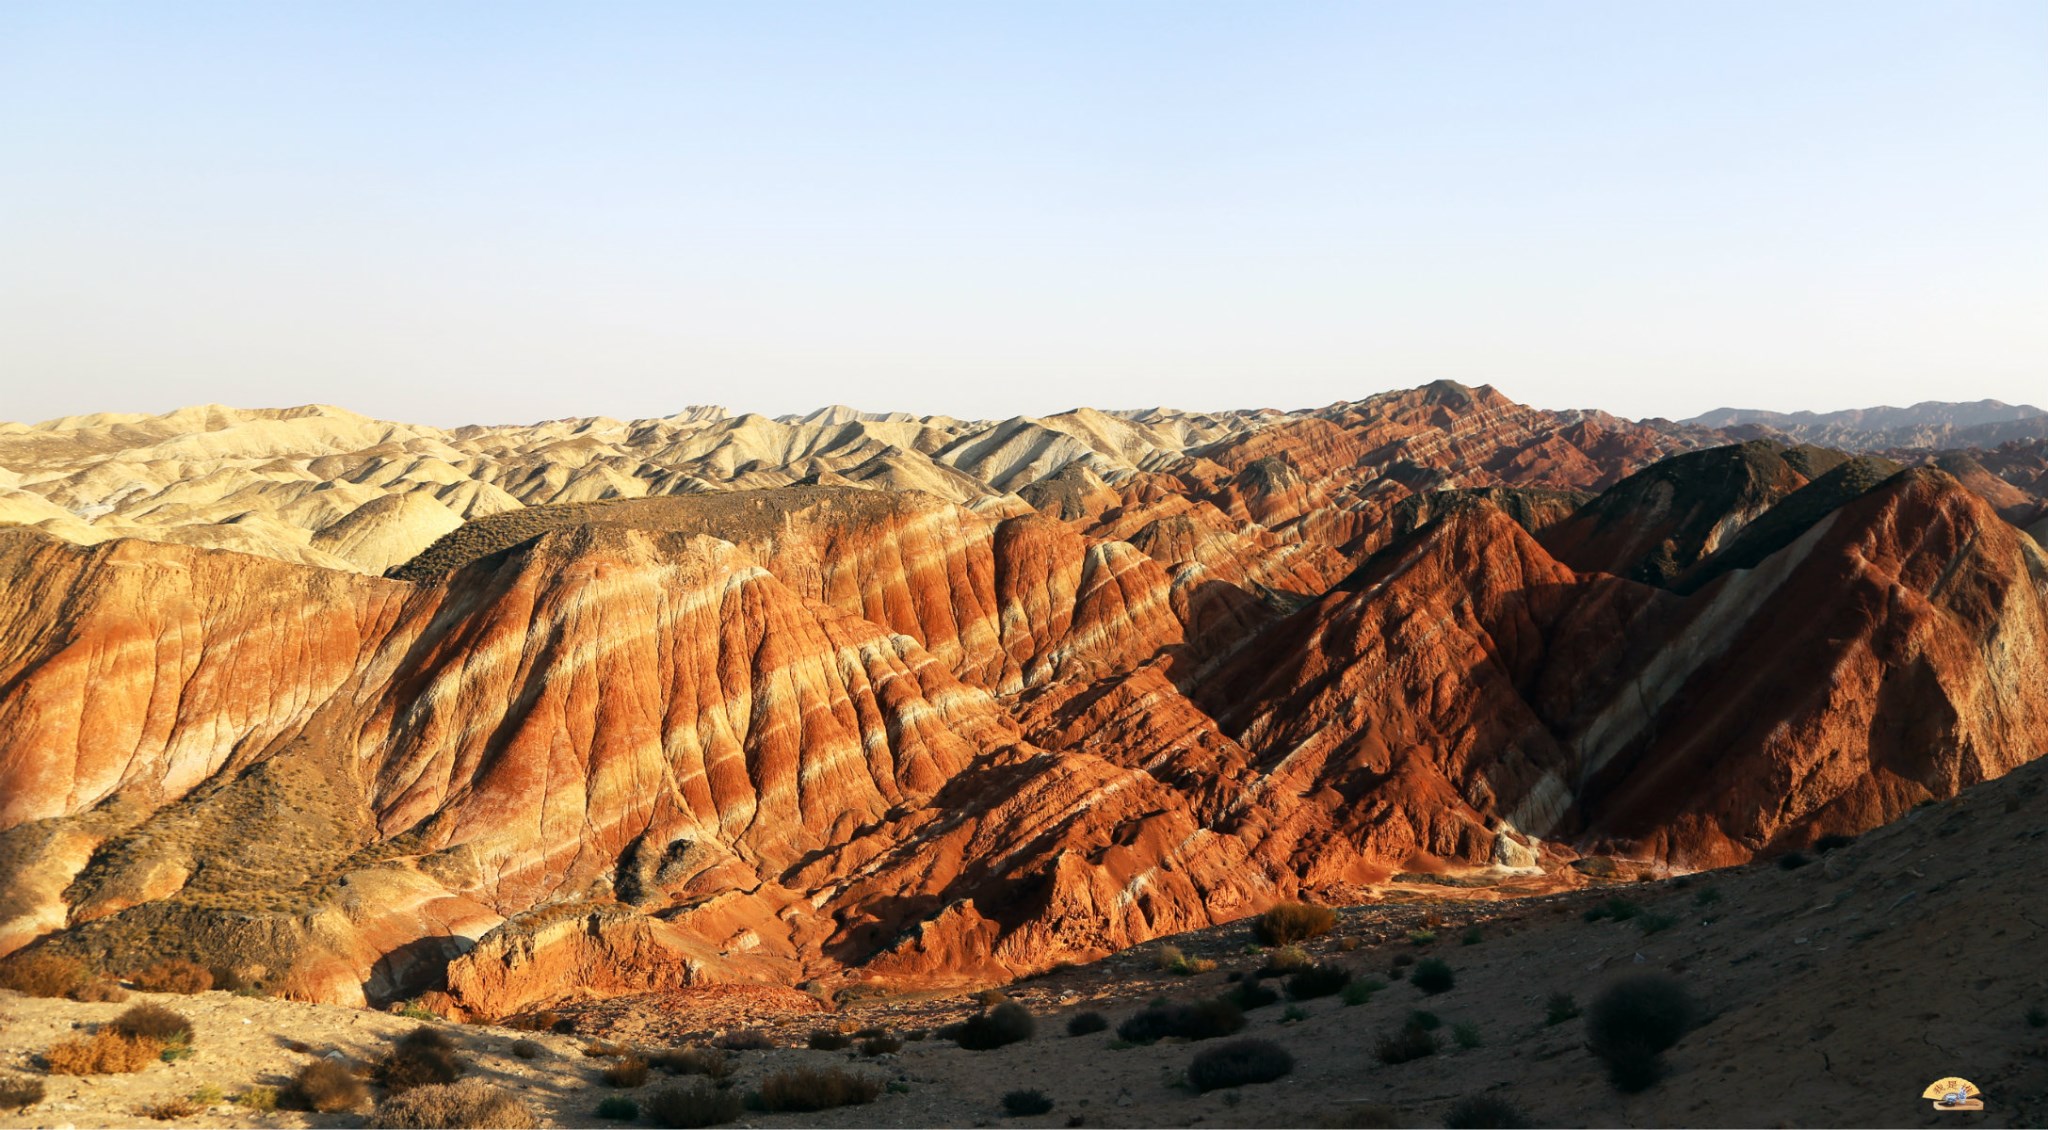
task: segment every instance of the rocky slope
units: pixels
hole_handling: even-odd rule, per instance
[[[1478,899],[1578,884],[1623,860],[1656,871],[1723,865],[1867,829],[2048,751],[2048,557],[2008,519],[2019,487],[1980,460],[1939,469],[1760,442],[1715,448],[1702,430],[1524,408],[1489,390],[1441,384],[1307,413],[1079,413],[992,425],[833,411],[781,422],[698,410],[670,420],[433,432],[313,411],[66,420],[0,437],[16,494],[97,512],[0,532],[0,950],[50,946],[120,967],[170,952],[241,965],[298,999],[379,1004],[428,992],[448,1012],[496,1017],[574,997],[743,982],[883,987],[997,980],[1242,917],[1297,891],[1339,901],[1455,883]],[[296,531],[261,555],[187,545],[227,526]],[[162,514],[155,541],[102,536]]]

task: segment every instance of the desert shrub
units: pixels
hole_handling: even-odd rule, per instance
[[[57,998],[71,995],[89,980],[90,972],[85,963],[75,958],[47,951],[14,954],[0,963],[0,987],[32,997]]]
[[[1777,866],[1782,870],[1788,871],[1798,869],[1807,865],[1812,861],[1802,853],[1794,851],[1781,856],[1777,861]]]
[[[686,1130],[717,1125],[738,1119],[743,1111],[743,1097],[735,1091],[720,1088],[708,1082],[699,1081],[688,1086],[672,1085],[658,1089],[646,1098],[643,1109],[648,1121],[654,1126]]]
[[[912,1042],[921,1042],[927,1039],[930,1034],[930,1030],[925,1028],[914,1028],[908,1030],[903,1033],[903,1038]]]
[[[1441,959],[1431,958],[1418,963],[1410,977],[1410,982],[1427,995],[1437,995],[1454,987],[1455,976],[1450,966]]]
[[[1677,1043],[1696,1020],[1697,1007],[1682,984],[1666,974],[1647,973],[1627,977],[1608,987],[1593,1003],[1587,1017],[1588,1042],[1592,1052],[1608,1066],[1611,1080],[1617,1089],[1632,1094],[1656,1083],[1663,1075],[1662,1053]]]
[[[2025,1021],[2030,1028],[2041,1028],[2048,1027],[2048,1010],[2038,1006],[2033,1006],[2025,1013]]]
[[[629,1054],[630,1049],[623,1045],[603,1040],[598,1040],[586,1045],[582,1049],[582,1055],[589,1058],[610,1058]]]
[[[1250,1011],[1276,1003],[1281,996],[1278,992],[1254,980],[1244,980],[1234,985],[1222,997],[1243,1011]]]
[[[809,1112],[872,1102],[883,1090],[883,1082],[838,1068],[823,1069],[797,1068],[774,1073],[763,1079],[756,1094],[763,1109],[773,1112]]]
[[[596,1117],[617,1121],[636,1121],[640,1114],[640,1105],[632,1099],[624,1096],[611,1096],[600,1101],[595,1110]]]
[[[1347,1102],[1340,1106],[1322,1113],[1311,1125],[1332,1130],[1396,1130],[1406,1125],[1399,1111],[1390,1105],[1377,1103]]]
[[[1408,1026],[1414,1027],[1425,1031],[1435,1031],[1441,1027],[1443,1021],[1434,1013],[1423,1010],[1412,1010],[1408,1015],[1404,1023]]]
[[[267,1113],[274,1111],[279,1107],[280,1093],[276,1087],[257,1085],[249,1088],[231,1097],[230,1102],[252,1112]]]
[[[892,1034],[891,1030],[883,1026],[877,1025],[872,1025],[856,1030],[852,1034],[856,1040],[863,1040],[884,1037]]]
[[[1854,836],[1838,833],[1831,833],[1817,837],[1812,846],[1815,851],[1823,854],[1852,845],[1857,840]]]
[[[51,1047],[44,1056],[49,1074],[88,1075],[127,1073],[141,1070],[159,1059],[165,1045],[155,1039],[132,1037],[105,1026],[91,1036],[63,1041]]]
[[[1479,1028],[1475,1023],[1463,1022],[1452,1026],[1453,1038],[1459,1047],[1469,1049],[1482,1047],[1482,1038]]]
[[[205,992],[213,987],[212,973],[205,967],[187,959],[172,958],[159,961],[132,976],[135,986],[143,991],[189,995]]]
[[[1434,944],[1437,940],[1437,934],[1433,929],[1423,928],[1408,932],[1408,938],[1411,944],[1419,947]]]
[[[1266,961],[1257,972],[1258,977],[1276,977],[1289,975],[1315,966],[1315,960],[1307,951],[1298,946],[1289,945],[1270,951],[1266,956]]]
[[[724,1051],[715,1048],[685,1047],[650,1052],[646,1056],[651,1065],[673,1075],[703,1075],[715,1080],[724,1080],[736,1070],[732,1057]]]
[[[899,1038],[888,1035],[879,1035],[862,1041],[859,1046],[860,1054],[866,1057],[872,1057],[899,1052],[903,1046],[903,1041]]]
[[[1390,976],[1396,979],[1401,979],[1406,976],[1401,971],[1405,968],[1414,964],[1416,960],[1414,955],[1406,952],[1393,955],[1390,965]]]
[[[1555,992],[1546,1000],[1545,1022],[1546,1026],[1553,1026],[1578,1017],[1581,1013],[1573,995],[1565,992]]]
[[[550,1031],[557,1030],[557,1026],[563,1023],[563,1018],[557,1013],[551,1010],[542,1010],[535,1012],[513,1017],[504,1021],[505,1026],[519,1030],[532,1031]]]
[[[180,1096],[164,1099],[144,1106],[141,1111],[143,1116],[158,1121],[172,1121],[193,1116],[205,1109],[202,1105],[188,1097]]]
[[[1232,1035],[1242,1029],[1245,1023],[1242,1011],[1229,1001],[1220,999],[1191,1002],[1154,1003],[1123,1022],[1117,1029],[1118,1038],[1133,1044],[1149,1044],[1163,1038],[1172,1037],[1200,1040]]]
[[[1276,1044],[1262,1039],[1249,1038],[1235,1040],[1203,1050],[1195,1056],[1188,1069],[1188,1081],[1200,1092],[1243,1085],[1272,1082],[1290,1073],[1295,1065],[1292,1055]]]
[[[375,1065],[376,1080],[395,1095],[416,1087],[451,1084],[459,1078],[466,1066],[458,1056],[453,1042],[439,1029],[422,1026],[400,1038],[391,1050]]]
[[[1517,1107],[1503,1099],[1484,1095],[1468,1097],[1453,1105],[1446,1114],[1444,1124],[1447,1130],[1518,1130],[1532,1125],[1531,1119]]]
[[[1483,933],[1479,925],[1473,925],[1466,930],[1461,937],[1461,944],[1467,946],[1476,945],[1483,941]]]
[[[649,1065],[646,1060],[636,1055],[628,1055],[606,1066],[601,1073],[603,1080],[611,1086],[623,1088],[637,1088],[645,1083],[649,1074]]]
[[[1067,1024],[1067,1031],[1070,1036],[1078,1037],[1106,1030],[1109,1022],[1100,1012],[1088,1011],[1071,1016]]]
[[[1286,946],[1329,933],[1336,926],[1336,915],[1328,908],[1301,902],[1289,902],[1275,905],[1254,919],[1252,925],[1253,934],[1259,943],[1270,946]]]
[[[750,1051],[771,1050],[778,1046],[774,1040],[768,1033],[758,1030],[749,1029],[726,1033],[712,1042],[718,1048],[730,1051]]]
[[[372,1117],[372,1125],[400,1130],[481,1130],[526,1130],[540,1125],[535,1113],[522,1102],[499,1088],[478,1080],[465,1080],[460,1082],[423,1084],[390,1096],[378,1105]]]
[[[1001,1101],[1006,1115],[1024,1117],[1046,1114],[1053,1109],[1055,1104],[1051,1098],[1036,1090],[1014,1090],[1004,1094]]]
[[[1676,917],[1657,913],[1645,912],[1636,919],[1637,925],[1644,935],[1657,933],[1677,925],[1679,921]]]
[[[1589,909],[1582,915],[1585,921],[1594,922],[1607,918],[1622,922],[1632,918],[1640,911],[1640,907],[1632,901],[1617,896],[1609,899],[1604,903]]]
[[[260,989],[260,983],[232,966],[218,964],[208,967],[212,988],[236,994],[250,994]]]
[[[1353,978],[1349,971],[1334,965],[1316,965],[1296,973],[1289,977],[1286,983],[1287,993],[1296,1000],[1313,999],[1333,995],[1341,991]]]
[[[971,1050],[989,1050],[1031,1038],[1035,1030],[1035,1020],[1024,1007],[1014,1002],[1006,1001],[965,1021],[955,1039],[960,1047]]]
[[[511,1054],[518,1059],[531,1061],[545,1057],[547,1053],[545,1047],[537,1042],[525,1039],[521,1039],[513,1042],[510,1048]]]
[[[191,1043],[194,1033],[193,1025],[186,1017],[170,1009],[158,1005],[145,1003],[130,1007],[118,1015],[107,1026],[126,1036],[154,1039],[165,1045]]]
[[[368,1099],[368,1093],[362,1082],[341,1062],[323,1058],[304,1065],[279,1095],[281,1104],[295,1109],[324,1113],[331,1113],[355,1110]]]
[[[101,977],[92,977],[82,982],[68,994],[72,1000],[87,1003],[125,1003],[131,996],[126,989],[112,979]]]
[[[215,1084],[204,1084],[191,1093],[189,1097],[195,1102],[204,1107],[218,1104],[225,1099],[225,1093]]]
[[[43,1080],[29,1077],[0,1077],[0,1109],[25,1109],[44,1101],[47,1088]]]
[[[1363,944],[1360,937],[1353,935],[1346,935],[1336,940],[1335,947],[1339,952],[1349,953],[1358,950]]]
[[[850,1047],[854,1041],[851,1036],[828,1029],[815,1029],[808,1035],[807,1046],[814,1050],[837,1051]]]
[[[1185,976],[1197,975],[1214,971],[1217,967],[1217,963],[1214,959],[1195,957],[1183,957],[1182,960],[1170,967],[1167,971],[1176,975]]]
[[[1372,978],[1354,979],[1344,986],[1340,996],[1345,1006],[1356,1006],[1368,1003],[1376,992],[1386,987],[1385,982]]]
[[[1723,896],[1720,890],[1714,887],[1707,887],[1696,893],[1694,897],[1694,904],[1701,907],[1710,906],[1720,902]]]
[[[1153,953],[1154,966],[1161,971],[1171,971],[1187,962],[1183,951],[1177,946],[1169,944],[1162,944]]]
[[[1409,1024],[1395,1033],[1383,1034],[1376,1043],[1375,1054],[1382,1063],[1396,1065],[1434,1054],[1439,1050],[1437,1037],[1433,1031]]]
[[[1297,1004],[1290,1004],[1283,1011],[1281,1018],[1283,1022],[1295,1022],[1306,1020],[1310,1015],[1308,1011]]]

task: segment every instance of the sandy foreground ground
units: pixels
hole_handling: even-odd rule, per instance
[[[1067,1017],[1092,1008],[1117,1023],[1157,996],[1190,1000],[1223,992],[1228,974],[1260,965],[1242,925],[1167,940],[1218,969],[1185,978],[1158,970],[1151,946],[1007,987],[1040,1018],[1033,1040],[979,1053],[931,1037],[879,1059],[801,1047],[816,1026],[922,1028],[965,1016],[977,1007],[965,995],[870,1001],[834,1012],[789,1003],[790,995],[675,994],[573,1010],[577,1034],[536,1034],[489,1026],[444,1024],[480,1077],[521,1098],[552,1126],[597,1126],[596,1104],[614,1093],[640,1097],[673,1081],[658,1072],[642,1089],[614,1090],[582,1049],[600,1038],[655,1048],[703,1027],[762,1027],[787,1047],[737,1054],[742,1088],[788,1065],[844,1066],[894,1084],[873,1104],[804,1115],[746,1113],[737,1126],[1137,1126],[1442,1125],[1452,1103],[1477,1094],[1507,1099],[1539,1126],[2012,1126],[2048,1124],[2048,1015],[2048,891],[2040,881],[2048,855],[2048,773],[2038,765],[1902,820],[1792,871],[1768,865],[1523,901],[1348,908],[1335,934],[1310,945],[1321,959],[1391,983],[1362,1005],[1332,997],[1254,1009],[1243,1035],[1268,1038],[1292,1052],[1298,1066],[1280,1082],[1198,1094],[1184,1083],[1188,1061],[1206,1045],[1175,1040],[1120,1048],[1113,1031],[1069,1038]],[[46,1077],[48,1099],[28,1110],[0,1112],[0,1127],[371,1125],[367,1114],[252,1113],[222,1102],[175,1123],[146,1123],[143,1107],[213,1085],[229,1096],[254,1084],[280,1085],[314,1054],[369,1061],[421,1022],[393,1015],[209,992],[191,997],[133,994],[184,1012],[198,1029],[192,1056],[126,1076],[44,1076],[36,1058],[53,1043],[109,1019],[126,1006],[0,996],[0,1075]],[[1561,990],[1585,1004],[1618,975],[1645,970],[1671,971],[1702,1001],[1708,1018],[1669,1054],[1670,1077],[1642,1095],[1617,1094],[1586,1047],[1583,1021],[1545,1024],[1545,1000]],[[1402,1065],[1382,1064],[1373,1049],[1417,1008],[1440,1016],[1443,1051]],[[1456,987],[1433,997],[1391,975],[1400,956],[1442,957],[1456,971]],[[1946,1075],[1966,1076],[1984,1090],[1984,1112],[1935,1112],[1920,1091]],[[1616,895],[1675,922],[1648,933],[1639,920],[1586,922],[1583,911]],[[1045,1116],[1005,1118],[1000,1097],[1011,1089],[1040,1089],[1057,1104]],[[510,1046],[523,1037],[545,1046],[542,1059],[515,1059]],[[1408,934],[1434,916],[1436,940],[1418,945]],[[1451,1036],[1457,1024],[1475,1028],[1479,1046],[1462,1047]]]

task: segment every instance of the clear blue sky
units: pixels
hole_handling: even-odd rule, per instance
[[[1724,404],[1790,409],[1985,397],[2048,400],[2048,4],[2029,2],[1220,3],[1172,2],[728,3],[7,3],[0,11],[0,420],[217,401],[253,406],[328,401],[379,415],[437,423],[665,413],[692,402],[781,413],[828,403],[982,416],[1094,406],[1308,406],[1448,376],[1544,405],[1681,416]]]

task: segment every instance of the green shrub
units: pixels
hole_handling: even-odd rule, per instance
[[[1455,976],[1450,966],[1440,959],[1431,958],[1418,963],[1410,977],[1410,982],[1427,995],[1435,995],[1445,992],[1455,986]]]
[[[1314,967],[1316,963],[1313,957],[1299,946],[1289,945],[1267,952],[1265,963],[1255,972],[1258,977],[1276,977],[1289,975]]]
[[[1329,933],[1336,926],[1336,914],[1327,908],[1303,902],[1287,902],[1273,906],[1253,920],[1252,929],[1255,938],[1259,943],[1270,946],[1286,946]]]
[[[733,1121],[743,1114],[744,1100],[736,1091],[719,1088],[710,1082],[698,1081],[689,1086],[671,1085],[656,1090],[645,1099],[643,1110],[652,1126],[684,1130],[713,1126]]]
[[[1610,986],[1593,1002],[1587,1020],[1588,1042],[1592,1052],[1606,1064],[1614,1087],[1626,1093],[1641,1091],[1656,1083],[1663,1075],[1662,1053],[1677,1043],[1695,1022],[1698,1008],[1682,984],[1666,974],[1646,973],[1626,977]]]
[[[639,1104],[632,1099],[624,1096],[610,1096],[600,1101],[595,1110],[596,1117],[616,1121],[633,1121],[638,1119],[640,1114]]]
[[[1452,1106],[1446,1114],[1444,1124],[1447,1130],[1520,1130],[1534,1124],[1521,1110],[1505,1100],[1489,1096],[1473,1096],[1461,1100]]]
[[[1188,1069],[1188,1081],[1200,1092],[1244,1085],[1272,1082],[1290,1073],[1294,1066],[1294,1059],[1285,1049],[1267,1040],[1249,1038],[1235,1040],[1205,1049],[1195,1056]]]
[[[1441,1027],[1442,1021],[1435,1013],[1423,1010],[1412,1010],[1404,1022],[1407,1026],[1426,1031],[1435,1031]]]
[[[1476,1023],[1466,1022],[1455,1024],[1452,1029],[1454,1041],[1462,1048],[1470,1049],[1482,1046],[1482,1036]]]
[[[1046,1114],[1051,1111],[1055,1105],[1052,1099],[1037,1090],[1014,1090],[1004,1094],[1001,1101],[1006,1115],[1024,1117]]]
[[[1581,1016],[1580,1010],[1572,994],[1564,992],[1555,992],[1547,999],[1545,1022],[1546,1026],[1553,1026]]]
[[[1222,999],[1228,1001],[1243,1011],[1249,1011],[1276,1003],[1280,997],[1279,993],[1254,980],[1245,980],[1237,983],[1224,993]]]
[[[1334,995],[1342,990],[1352,979],[1351,972],[1336,965],[1317,965],[1296,973],[1287,979],[1286,986],[1288,994],[1296,1000],[1312,999]]]
[[[1720,890],[1714,887],[1708,887],[1698,891],[1694,897],[1695,906],[1705,907],[1713,905],[1721,901],[1723,896]]]
[[[990,1050],[1031,1038],[1035,1030],[1035,1020],[1023,1006],[1011,1001],[1006,1001],[965,1021],[954,1040],[960,1047],[970,1050]]]
[[[1434,929],[1422,928],[1410,932],[1407,937],[1412,944],[1419,947],[1434,944],[1438,938]]]
[[[257,1085],[249,1088],[231,1097],[230,1102],[253,1112],[266,1113],[275,1111],[279,1107],[280,1093],[276,1087]]]
[[[1077,1037],[1103,1031],[1108,1028],[1108,1021],[1100,1012],[1088,1011],[1073,1015],[1066,1024],[1069,1036]]]
[[[1358,1006],[1368,1003],[1376,992],[1385,987],[1385,983],[1376,979],[1353,979],[1344,987],[1340,995],[1345,1006]]]
[[[1656,913],[1645,912],[1636,919],[1637,925],[1643,934],[1648,935],[1663,931],[1677,925],[1679,920],[1675,917]]]
[[[2025,1021],[2030,1028],[2041,1028],[2048,1027],[2048,1010],[2037,1005],[2030,1008],[2025,1015]]]
[[[756,1093],[762,1108],[772,1112],[811,1112],[871,1102],[883,1092],[883,1082],[838,1068],[823,1069],[797,1068],[774,1073],[764,1079]]]
[[[1467,946],[1476,945],[1483,941],[1483,934],[1480,927],[1475,924],[1468,928],[1461,937],[1461,944]]]
[[[1626,921],[1636,916],[1640,911],[1640,906],[1629,900],[1618,896],[1608,899],[1605,903],[1587,910],[1583,916],[1586,922],[1593,922],[1608,918],[1618,921]]]
[[[1217,1038],[1233,1034],[1242,1029],[1245,1022],[1242,1012],[1231,1002],[1218,999],[1188,1003],[1174,1002],[1150,1005],[1118,1026],[1117,1034],[1120,1039],[1133,1044],[1149,1044],[1163,1038],[1176,1037],[1197,1040]]]
[[[1308,1019],[1310,1014],[1306,1009],[1297,1004],[1290,1004],[1283,1011],[1281,1018],[1283,1022],[1289,1023],[1302,1021]]]

